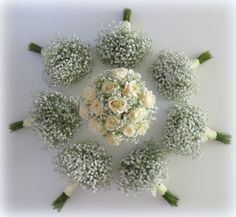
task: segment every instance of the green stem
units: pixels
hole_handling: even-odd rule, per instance
[[[205,52],[204,52],[198,57],[196,58],[199,60],[200,64],[202,64],[207,61],[213,58],[213,57],[209,50]]]
[[[123,21],[127,21],[130,22],[131,18],[132,11],[130,10],[132,9],[126,8],[123,10]]]
[[[163,197],[171,206],[177,207],[178,205],[179,197],[176,195],[167,190],[164,194]]]
[[[60,212],[66,202],[69,198],[69,196],[67,196],[64,192],[55,200],[54,200],[52,204],[53,208],[54,209],[55,209],[59,212]]]
[[[217,134],[216,140],[225,144],[231,144],[231,139],[232,139],[231,135],[230,135],[226,133],[220,132],[216,132]]]
[[[23,124],[23,120],[9,124],[8,129],[9,127],[10,132],[13,132],[18,130],[24,128]]]
[[[28,46],[28,50],[33,51],[31,52],[35,52],[41,54],[42,47],[36,44],[31,42]]]

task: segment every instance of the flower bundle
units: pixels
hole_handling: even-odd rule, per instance
[[[150,191],[155,197],[157,191],[161,194],[166,201],[172,206],[177,206],[179,198],[168,190],[163,183],[166,181],[168,175],[167,166],[166,154],[157,145],[154,141],[151,140],[144,143],[142,147],[134,149],[126,156],[122,159],[119,165],[120,173],[120,178],[118,182],[119,189],[123,192],[127,194],[135,194],[139,193],[143,191]]]
[[[53,40],[49,42],[47,46],[43,48],[35,43],[29,43],[29,50],[41,54],[44,60],[44,67],[45,65],[44,73],[44,77],[50,86],[57,87],[67,87],[74,83],[79,81],[83,79],[87,75],[91,73],[93,64],[92,50],[90,46],[79,39],[76,35],[65,37],[57,37]]]
[[[150,126],[151,122],[155,119],[154,115],[156,111],[155,102],[155,97],[152,92],[146,88],[144,82],[141,81],[141,75],[130,69],[130,70],[123,68],[118,68],[111,70],[106,70],[85,89],[82,94],[80,108],[80,115],[88,121],[90,129],[99,134],[103,135],[107,140],[109,144],[119,145],[123,141],[136,141],[136,137],[140,135],[144,135]]]
[[[161,50],[159,54],[156,59],[152,65],[150,71],[151,69],[152,76],[155,82],[158,93],[169,100],[173,100],[187,98],[193,94],[197,91],[198,85],[196,74],[196,69],[202,64],[212,58],[211,52],[207,51],[203,53],[193,61],[185,52],[181,51],[175,51]]]
[[[166,120],[164,126],[164,134],[163,138],[162,143],[163,148],[168,150],[177,154],[183,155],[188,157],[197,158],[201,155],[200,149],[200,145],[208,140],[216,140],[225,144],[231,144],[231,135],[224,133],[215,131],[210,129],[206,113],[199,107],[190,104],[185,102],[181,102],[175,104],[169,108]]]
[[[32,108],[30,112],[29,118],[10,124],[9,128],[12,132],[18,130],[22,128],[32,127],[36,134],[38,134],[46,143],[49,149],[57,147],[71,139],[75,132],[80,126],[79,106],[79,102],[73,97],[68,97],[60,92],[55,91],[51,92],[41,92],[35,95],[33,101]]]
[[[94,193],[101,188],[108,186],[110,181],[112,172],[112,167],[111,158],[103,147],[102,147],[95,142],[90,142],[88,143],[84,143],[72,144],[67,147],[55,157],[54,164],[57,171],[61,174],[65,175],[71,180],[72,184],[68,185],[63,192],[52,204],[53,208],[59,211],[61,210],[65,203],[72,195],[77,188],[78,187],[86,189],[91,189]]]
[[[130,24],[131,14],[131,9],[124,9],[123,14],[123,22],[119,24],[115,24],[105,29],[101,32],[97,41],[96,48],[97,54],[104,64],[111,66],[115,68],[119,67],[132,68],[137,66],[150,52],[152,44],[152,39],[143,32],[132,29]]]

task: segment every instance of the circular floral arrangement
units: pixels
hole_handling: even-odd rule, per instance
[[[111,70],[107,70],[99,76],[86,88],[84,90],[82,94],[80,108],[80,114],[84,119],[88,121],[89,127],[91,129],[96,133],[103,135],[107,140],[109,144],[118,145],[124,141],[136,141],[136,137],[140,135],[145,135],[145,134],[151,123],[155,118],[154,113],[155,115],[157,109],[155,106],[156,99],[152,92],[146,88],[144,82],[141,81],[141,75],[130,69],[130,70],[123,68],[119,68]]]
[[[123,23],[101,33],[95,48],[99,58],[106,64],[116,68],[102,72],[84,89],[79,100],[56,91],[50,92],[41,92],[34,97],[32,108],[28,118],[13,123],[8,126],[11,132],[24,128],[31,127],[45,142],[49,148],[61,147],[61,145],[66,145],[64,149],[56,155],[53,163],[59,173],[67,177],[71,182],[52,204],[53,208],[60,210],[78,187],[90,189],[94,192],[101,188],[109,185],[112,177],[112,159],[105,149],[96,142],[78,142],[74,144],[66,144],[74,135],[76,131],[80,126],[80,117],[86,120],[90,129],[106,138],[108,144],[117,145],[123,142],[138,142],[138,136],[144,136],[155,118],[157,110],[155,97],[152,91],[148,90],[139,73],[133,71],[130,67],[136,67],[150,51],[152,42],[150,37],[139,31],[133,30],[130,25],[131,9],[124,9],[123,16]],[[189,157],[196,158],[200,156],[200,145],[208,140],[216,140],[225,144],[231,144],[231,135],[210,129],[206,113],[200,108],[189,103],[189,98],[195,91],[198,84],[195,69],[201,64],[212,58],[210,51],[204,52],[195,59],[191,59],[185,52],[162,50],[151,67],[152,78],[159,94],[170,100],[178,100],[178,103],[173,104],[168,110],[160,145],[153,138],[136,147],[122,158],[118,166],[120,174],[117,184],[120,191],[126,194],[136,194],[148,190],[155,198],[157,192],[172,206],[178,206],[179,197],[168,190],[164,183],[168,177],[167,160],[169,152]],[[90,46],[82,42],[75,36],[54,39],[44,48],[32,42],[29,46],[29,50],[41,54],[44,59],[46,78],[51,87],[68,87],[74,82],[82,80],[92,69],[92,51]]]

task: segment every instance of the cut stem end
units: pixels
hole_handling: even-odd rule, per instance
[[[60,212],[66,202],[69,198],[69,196],[68,196],[63,192],[55,201],[53,201],[52,205],[54,210],[55,209],[59,212]]]
[[[216,140],[224,144],[231,144],[231,140],[232,138],[230,134],[219,132],[217,132]]]
[[[23,120],[21,121],[20,121],[9,124],[9,127],[8,127],[11,133],[12,132],[16,131],[25,127],[23,125]]]
[[[132,11],[130,10],[132,9],[126,8],[125,8],[123,12],[123,21],[126,21],[130,22],[131,18]]]
[[[202,64],[207,61],[213,58],[213,57],[209,50],[205,52],[204,52],[198,57],[196,58],[199,60],[200,64]]]
[[[171,206],[176,207],[178,206],[179,197],[176,195],[167,190],[163,196],[163,197]]]
[[[28,46],[28,50],[33,51],[31,52],[35,52],[41,54],[42,47],[34,43],[30,43]]]

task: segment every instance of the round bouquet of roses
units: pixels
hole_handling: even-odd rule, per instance
[[[80,114],[82,117],[88,121],[89,127],[92,130],[96,133],[104,136],[107,140],[109,144],[118,145],[124,141],[130,141],[134,142],[137,141],[137,136],[145,134],[151,123],[155,119],[154,115],[157,109],[155,106],[156,99],[152,92],[146,88],[144,82],[141,81],[141,75],[130,69],[130,70],[123,68],[117,68],[110,70],[106,70],[86,88],[84,90],[81,97]]]

